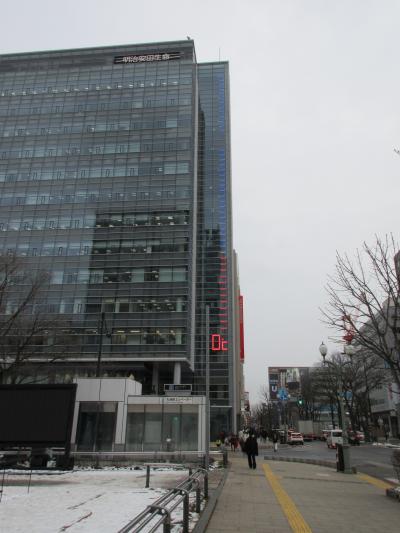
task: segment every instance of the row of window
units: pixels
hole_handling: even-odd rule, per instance
[[[76,113],[88,113],[107,112],[115,110],[125,110],[128,112],[137,109],[182,106],[191,106],[191,95],[175,95],[153,98],[149,97],[122,101],[115,101],[99,103],[97,101],[92,103],[77,103],[53,105],[45,104],[41,105],[17,106],[19,107],[0,106],[0,116],[12,116],[35,115]]]
[[[172,162],[168,162],[131,164],[128,166],[111,166],[72,169],[58,168],[51,170],[37,170],[33,169],[19,172],[15,170],[5,171],[0,171],[0,183],[10,183],[22,181],[36,181],[57,180],[72,179],[70,180],[93,178],[136,176],[144,176],[167,175],[185,174],[189,172],[189,162]]]
[[[171,118],[159,116],[155,116],[141,120],[137,119],[131,120],[96,123],[80,123],[57,125],[35,126],[36,125],[26,126],[12,126],[4,128],[0,136],[7,137],[22,137],[40,135],[64,135],[88,133],[116,132],[127,131],[134,131],[146,129],[154,130],[155,129],[167,129],[180,127],[183,128],[190,127],[191,123],[190,118]]]
[[[116,240],[102,241],[95,241],[93,245],[93,254],[124,253],[146,253],[169,252],[186,252],[188,249],[188,245],[189,241],[188,237],[176,237],[175,238],[153,239]]]
[[[43,242],[15,243],[0,244],[0,255],[33,256],[74,256],[96,254],[129,253],[129,254],[142,253],[150,254],[155,253],[175,253],[188,251],[188,237],[175,237],[177,238],[151,239],[117,240],[88,242]]]
[[[74,144],[70,143],[65,146],[60,145],[32,146],[25,145],[23,148],[16,150],[1,150],[1,159],[17,158],[16,159],[47,157],[61,157],[87,155],[97,155],[120,154],[152,152],[171,152],[191,149],[189,139],[181,138],[176,139],[171,139],[152,141],[121,143],[108,143],[97,145]]]
[[[132,313],[155,312],[186,312],[187,302],[186,297],[178,296],[172,296],[169,298],[162,298],[158,297],[146,298],[109,298],[103,301],[101,310],[105,312],[120,313]]]
[[[157,226],[164,225],[187,224],[189,220],[189,213],[186,211],[180,211],[178,212],[165,212],[143,213],[106,214],[97,216],[96,223],[96,227],[102,227],[106,228],[110,227],[133,226]]]
[[[171,296],[167,298],[155,297],[146,297],[106,298],[98,302],[93,302],[89,299],[80,297],[62,297],[56,300],[50,298],[45,302],[34,304],[28,304],[24,310],[24,314],[71,314],[94,313],[104,312],[111,313],[166,313],[185,312],[187,308],[187,300],[186,296]],[[16,302],[9,300],[4,308],[5,315],[10,315],[19,310],[20,304]]]
[[[150,404],[145,406],[141,405],[127,405],[128,411],[126,418],[125,450],[137,452],[174,451],[179,451],[198,450],[198,405],[156,405]],[[112,450],[115,437],[116,419],[119,404],[111,402],[102,402],[99,406],[98,402],[80,402],[80,407],[76,442],[78,451]],[[102,435],[100,440],[97,436]]]
[[[110,339],[110,344],[121,345],[155,345],[159,344],[168,345],[186,345],[186,334],[184,328],[172,328],[157,328],[118,329],[112,331]],[[99,337],[97,329],[85,329],[71,328],[34,335],[32,345],[39,346],[69,346],[98,345]],[[7,344],[11,346],[17,343],[19,339],[10,335],[6,339]]]
[[[71,203],[75,204],[120,201],[118,202],[155,199],[162,199],[181,198],[185,199],[190,198],[190,190],[188,186],[181,186],[177,185],[176,187],[164,188],[161,190],[147,190],[137,191],[137,189],[123,191],[101,190],[84,190],[73,192],[61,192],[57,194],[53,194],[41,192],[33,194],[24,195],[16,193],[5,193],[0,196],[0,206],[48,205],[58,205],[67,203]]]
[[[115,82],[89,84],[87,83],[65,85],[37,86],[27,87],[23,85],[19,88],[16,83],[13,88],[3,87],[0,91],[0,96],[4,97],[25,96],[33,96],[43,94],[51,95],[75,93],[84,92],[82,93],[127,89],[134,89],[162,87],[188,85],[192,85],[192,76],[175,76],[169,77],[142,79],[134,79]]]
[[[150,344],[183,345],[186,344],[186,336],[184,328],[179,328],[169,329],[167,328],[127,329],[122,328],[112,331],[111,344],[143,345]]]
[[[64,216],[50,215],[46,218],[40,217],[29,217],[6,219],[0,219],[0,231],[26,231],[56,229],[105,228],[131,227],[150,226],[183,225],[188,224],[190,214],[186,211],[180,211],[178,212],[170,211],[168,212],[140,213],[108,214],[97,215],[91,214],[75,214],[71,216]]]
[[[56,270],[52,271],[51,284],[92,284],[115,283],[173,282],[182,282],[187,281],[188,271],[186,266],[151,266],[140,268],[112,268],[91,270],[83,268]]]

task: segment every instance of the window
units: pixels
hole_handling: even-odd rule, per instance
[[[77,449],[81,451],[106,450],[108,451],[112,450],[113,446],[115,432],[117,408],[117,404],[113,402],[101,402],[99,405],[98,402],[81,402],[78,420],[77,437]]]
[[[146,405],[146,416],[143,447],[144,451],[153,451],[160,449],[162,434],[162,407],[159,405]]]
[[[173,281],[186,281],[187,275],[187,273],[186,268],[182,267],[174,267],[173,274]]]
[[[127,418],[126,441],[126,451],[143,451],[144,427],[144,405],[129,405],[128,408]]]
[[[136,268],[138,269],[133,269],[131,275],[131,280],[133,283],[140,282],[144,282],[145,272],[144,273],[144,268]]]
[[[102,311],[107,312],[115,312],[115,303],[113,299],[109,299],[111,300],[105,300],[105,302],[103,302],[102,309]]]
[[[121,313],[128,313],[130,309],[129,302],[127,301],[120,301],[118,304],[118,311]]]

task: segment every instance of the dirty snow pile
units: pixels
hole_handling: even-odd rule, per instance
[[[1,526],[0,531],[9,533],[30,531],[30,533],[83,532],[89,533],[110,532],[117,532],[148,505],[187,477],[187,471],[169,469],[151,472],[150,489],[145,488],[145,470],[105,469],[103,470],[79,470],[63,473],[33,473],[29,487],[29,472],[6,471],[0,505]],[[0,472],[0,485],[2,476]],[[177,520],[179,515],[175,513]]]

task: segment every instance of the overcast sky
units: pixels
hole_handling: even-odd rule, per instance
[[[328,274],[333,272],[336,250],[352,254],[364,241],[371,242],[375,236],[392,232],[398,238],[400,157],[392,150],[400,145],[400,1],[396,0],[151,0],[67,0],[18,0],[3,7],[0,19],[0,49],[2,53],[184,39],[188,36],[194,39],[199,62],[222,59],[230,61],[233,186],[234,245],[239,254],[241,287],[245,300],[246,383],[252,402],[257,402],[260,388],[266,381],[267,366],[276,365],[308,365],[319,359],[318,346],[330,334],[321,322],[320,308],[325,302],[324,286]]]

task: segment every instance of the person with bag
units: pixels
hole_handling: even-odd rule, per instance
[[[257,440],[254,434],[251,434],[247,439],[244,444],[244,450],[246,454],[247,452],[249,468],[254,469],[256,469],[256,461],[255,457],[258,456],[258,445]]]

